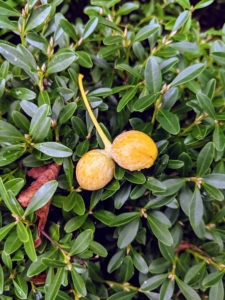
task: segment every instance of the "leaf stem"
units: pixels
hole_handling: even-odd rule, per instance
[[[82,96],[87,110],[89,114],[91,119],[95,126],[105,146],[105,149],[107,152],[110,151],[112,143],[111,145],[111,143],[108,139],[100,126],[93,113],[90,105],[86,96],[83,85],[82,80],[84,76],[81,74],[79,74],[78,78],[78,82],[81,93]]]
[[[139,288],[137,287],[132,286],[127,282],[126,282],[122,284],[116,282],[110,281],[105,281],[103,282],[107,284],[111,287],[115,286],[118,287],[122,288],[124,290],[128,291],[133,290],[138,292],[139,290]]]

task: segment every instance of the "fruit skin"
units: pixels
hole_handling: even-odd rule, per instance
[[[156,159],[158,154],[158,150],[154,141],[146,134],[142,132],[134,130],[132,130],[123,133],[116,137],[112,144],[111,153],[112,157],[116,162],[120,166],[131,171],[135,171],[136,170],[140,171],[142,169],[151,167]]]
[[[109,183],[112,179],[114,175],[115,163],[110,157],[107,152],[108,151],[96,149],[88,152],[81,157],[76,167],[76,177],[79,184],[83,189],[92,191],[97,190],[102,188]]]

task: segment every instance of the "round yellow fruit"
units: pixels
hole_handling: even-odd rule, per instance
[[[112,180],[114,173],[115,166],[115,162],[111,159],[105,150],[95,149],[97,150],[92,150],[83,155],[78,162],[76,169],[76,177],[79,184],[83,189],[92,191],[97,190],[102,188],[106,185]]]
[[[132,130],[123,133],[116,137],[112,145],[111,153],[112,157],[118,165],[125,169],[132,171],[138,170],[139,171],[142,169],[151,167],[156,159],[158,154],[158,150],[155,143],[148,135],[144,133],[139,131]]]

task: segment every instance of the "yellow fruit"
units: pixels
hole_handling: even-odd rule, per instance
[[[122,167],[131,171],[139,170],[151,167],[156,159],[158,154],[158,150],[154,142],[148,135],[144,133],[139,131],[132,130],[123,133],[116,137],[113,142],[111,151],[112,157],[118,165]]]
[[[97,190],[102,188],[106,185],[112,180],[114,173],[115,166],[115,162],[111,159],[105,150],[95,149],[97,150],[92,150],[83,155],[79,161],[76,167],[76,174],[77,180],[79,184],[83,189],[92,191]]]

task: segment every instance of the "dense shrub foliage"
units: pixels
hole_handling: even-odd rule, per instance
[[[193,7],[188,0],[166,1],[152,1],[90,0],[81,17],[71,16],[69,22],[66,17],[70,7],[69,1],[51,0],[1,1],[0,7],[0,168],[0,299],[92,299],[126,300],[133,299],[192,299],[224,300],[224,292],[225,254],[224,250],[225,230],[224,224],[225,154],[225,122],[225,26],[220,30],[211,29],[202,32],[199,23],[192,17],[192,13],[209,5],[214,1],[202,0]],[[159,154],[152,168],[131,172],[116,166],[113,180],[103,189],[92,192],[80,189],[75,176],[75,167],[80,157],[90,149],[103,148],[103,143],[87,113],[78,86],[78,73],[84,74],[84,86],[89,101],[95,114],[108,138],[112,140],[121,132],[133,129],[146,133],[156,142]],[[35,186],[36,193],[25,203],[25,198]],[[48,213],[48,203],[51,198],[52,202]],[[72,4],[78,7],[80,0]],[[51,174],[46,181],[46,173]]]

